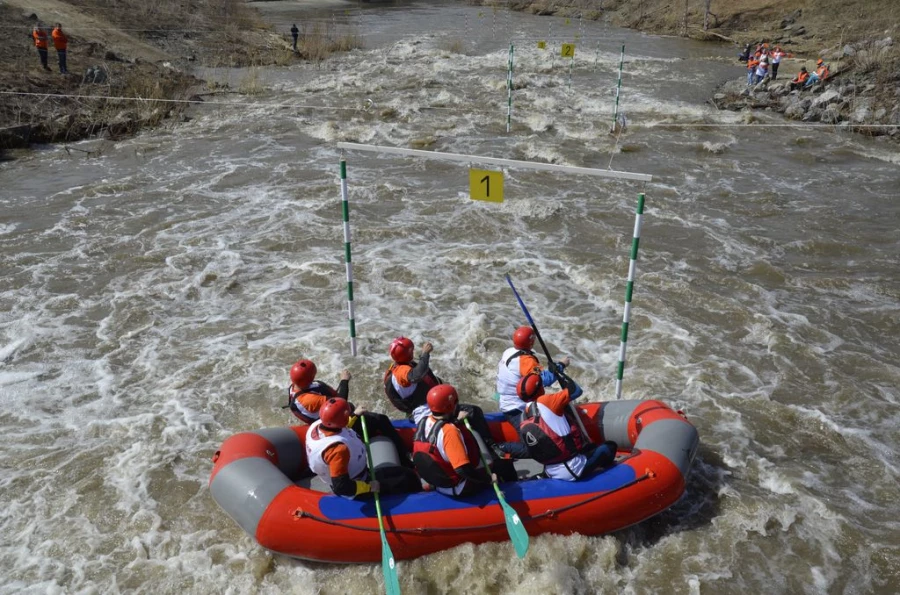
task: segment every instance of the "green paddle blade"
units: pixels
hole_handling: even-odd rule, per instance
[[[401,595],[395,561],[391,550],[387,542],[385,533],[382,531],[381,535],[382,543],[382,563],[385,586],[387,595]]]
[[[511,540],[519,558],[524,558],[528,549],[529,543],[529,537],[524,527],[520,518],[516,512],[506,501],[496,482],[494,482],[493,487],[497,496],[505,517],[506,526]],[[483,453],[479,451],[482,463],[485,469],[490,475],[490,467]],[[474,432],[468,419],[463,419],[464,423],[470,432]]]
[[[504,513],[507,529],[511,540],[513,544],[518,557],[523,559],[527,552],[529,545],[529,536],[522,523],[520,518],[517,513],[505,500],[498,486],[494,483],[494,487]]]

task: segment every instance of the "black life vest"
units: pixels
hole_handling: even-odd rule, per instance
[[[569,425],[569,433],[564,436],[558,436],[542,417],[536,402],[529,402],[524,411],[519,431],[523,441],[526,445],[532,458],[545,465],[563,463],[581,452],[586,443],[576,423],[565,414],[565,418]]]
[[[311,393],[320,395],[328,399],[334,397],[341,398],[337,391],[325,383],[317,381],[314,381],[309,387],[304,390],[292,391],[290,386],[288,388],[288,407],[294,416],[308,424],[311,424],[318,420],[318,412],[310,412],[305,410],[300,403],[297,402],[297,398],[304,394]],[[315,417],[309,415],[314,413]]]
[[[418,382],[412,394],[404,398],[398,393],[393,385],[392,379],[394,370],[400,365],[408,365],[415,368],[417,362],[413,361],[408,364],[399,364],[393,363],[384,375],[383,380],[385,394],[392,403],[405,413],[410,414],[417,408],[427,404],[427,396],[429,389],[442,383],[429,368],[422,380]]]

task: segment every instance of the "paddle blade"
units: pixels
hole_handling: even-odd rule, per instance
[[[386,594],[389,595],[401,595],[401,593],[395,561],[385,535],[383,531],[381,535],[382,543],[382,563]]]
[[[520,518],[515,510],[507,503],[499,490],[495,485],[500,503],[504,513],[507,529],[516,552],[519,558],[524,558],[527,552],[529,545],[529,536],[522,523]]]

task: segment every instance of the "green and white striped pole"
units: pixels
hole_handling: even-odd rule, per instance
[[[615,95],[615,105],[613,123],[610,133],[615,133],[618,117],[619,101],[621,84],[623,68],[625,48],[625,44],[622,45],[618,77]]]
[[[625,306],[623,318],[616,385],[616,400],[620,399],[622,392],[622,382],[625,364],[625,357],[631,306],[639,242],[641,225],[645,197],[642,192],[639,197],[636,213],[632,247],[631,251],[629,269],[626,290]]]
[[[508,61],[508,75],[507,79],[508,95],[508,106],[506,128],[507,133],[510,132],[511,122],[512,87],[513,87],[512,79],[513,75],[514,55],[514,45],[510,43]]]
[[[342,154],[340,162],[340,178],[344,242],[348,301],[348,308],[351,348],[351,356],[357,356],[357,344],[355,322],[353,290],[353,281],[351,251],[351,237],[349,221],[349,208],[346,169],[346,162]]]

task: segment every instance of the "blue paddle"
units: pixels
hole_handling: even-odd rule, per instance
[[[386,538],[382,516],[379,493],[375,493],[374,495],[382,546],[382,565],[385,587],[387,595],[400,595],[401,593],[394,557]],[[363,435],[367,456],[367,462],[371,479],[375,481],[375,473],[365,417],[360,415],[360,421],[362,425]]]
[[[492,480],[492,484],[504,514],[507,529],[516,552],[519,558],[524,558],[527,552],[529,545],[529,536],[523,525],[521,520],[517,513],[506,501],[496,481]],[[490,468],[480,448],[479,452],[483,466],[488,474],[492,474]],[[463,420],[470,432],[473,431],[468,419]]]
[[[557,367],[552,358],[531,315],[515,287],[508,273],[506,279],[512,290],[517,300],[537,338],[548,361],[549,370],[554,373],[557,373]],[[574,417],[577,424],[585,439],[589,439],[589,435],[582,421],[579,412],[571,401],[568,406]]]

